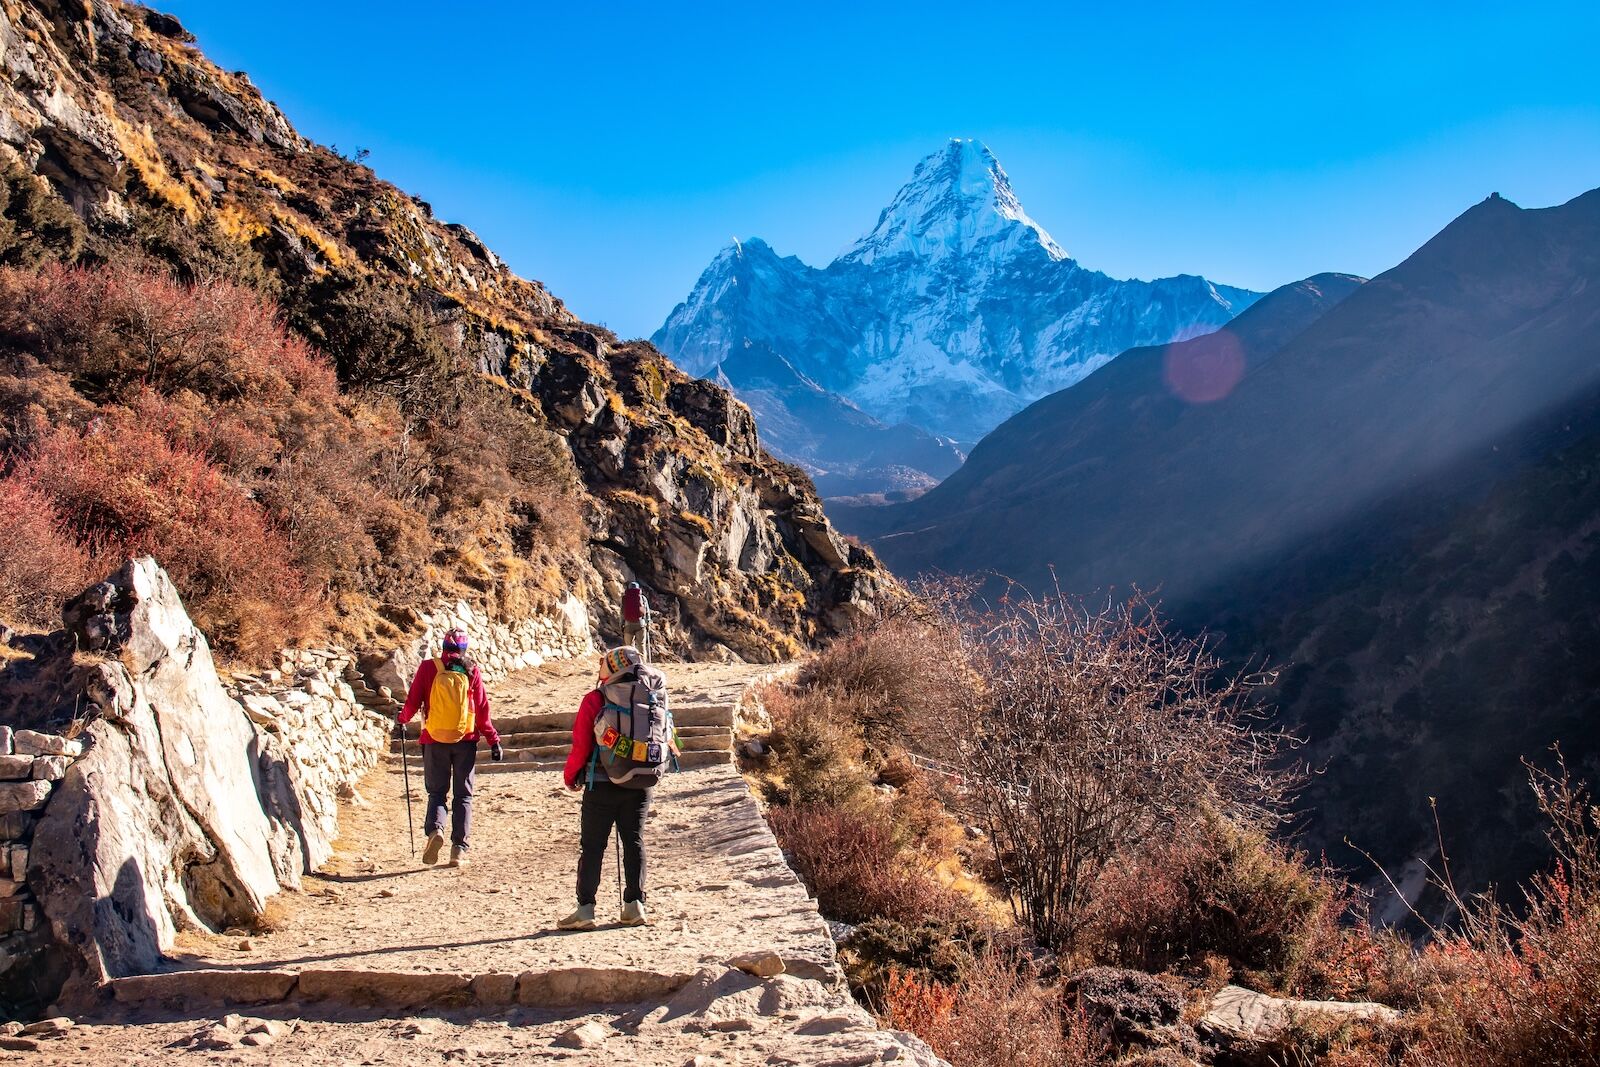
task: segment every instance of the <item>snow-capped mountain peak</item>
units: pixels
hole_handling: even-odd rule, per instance
[[[1145,281],[1114,279],[1076,263],[1023,209],[1001,165],[983,143],[960,138],[924,158],[867,235],[825,268],[815,268],[751,238],[720,253],[652,340],[690,372],[706,374],[750,340],[779,354],[799,375],[887,425],[908,423],[957,442],[974,441],[1044,393],[1072,385],[1124,350],[1140,345],[1161,344],[1215,330],[1261,295],[1188,275]]]
[[[871,232],[859,240],[840,260],[868,264],[906,254],[918,258],[939,258],[953,254],[1008,255],[1021,248],[1040,247],[1051,259],[1065,260],[1070,257],[1023,209],[1002,166],[986,146],[972,139],[956,138],[918,163],[909,182],[900,189]]]

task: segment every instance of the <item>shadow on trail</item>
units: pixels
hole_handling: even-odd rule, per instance
[[[564,1008],[545,1008],[522,1005],[507,1005],[499,1009],[445,1004],[412,1007],[343,1005],[329,1002],[292,1001],[250,1006],[233,1006],[207,1002],[124,1011],[110,1005],[102,1012],[79,1015],[78,1022],[89,1025],[159,1024],[187,1021],[214,1022],[231,1012],[257,1019],[281,1020],[286,1022],[363,1023],[391,1021],[399,1028],[417,1019],[434,1019],[461,1027],[484,1021],[503,1022],[512,1026],[535,1026],[580,1019],[593,1014],[598,1006],[590,1004]],[[194,1051],[193,1038],[181,1038],[163,1047],[176,1051]],[[623,1009],[628,1005],[606,1005]],[[647,1009],[653,1005],[641,1003]]]
[[[320,874],[316,876],[317,881],[340,884],[357,884],[402,877],[423,871],[435,869],[420,864],[417,866],[393,871],[350,874]]]
[[[257,961],[226,962],[182,956],[168,957],[178,965],[162,971],[268,971],[292,969],[296,966],[342,960],[439,950],[478,948],[583,932],[593,933],[598,931],[563,931],[552,928],[528,933],[476,940],[400,943],[388,946]],[[484,970],[492,970],[492,960],[485,960]]]

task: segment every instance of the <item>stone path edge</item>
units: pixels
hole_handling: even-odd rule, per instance
[[[559,1008],[603,1004],[629,1004],[668,998],[692,980],[693,974],[656,972],[631,968],[574,967],[516,974],[492,972],[477,974],[309,969],[296,972],[265,970],[188,970],[118,978],[108,983],[113,997],[119,1004],[185,1011],[218,1005],[257,1006],[290,1002],[367,1008],[380,1007],[399,1009],[477,1007],[496,1009],[516,1005],[543,1008]]]

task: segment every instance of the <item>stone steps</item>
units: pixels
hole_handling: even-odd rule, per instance
[[[560,745],[559,749],[540,749],[506,750],[506,760],[497,764],[489,759],[486,752],[480,755],[476,768],[478,774],[494,774],[525,771],[558,770],[564,768],[568,747]],[[732,750],[726,745],[684,750],[679,757],[679,768],[686,770],[732,762]],[[401,774],[399,754],[389,754],[384,762],[391,773]],[[420,774],[420,763],[414,749],[410,752],[412,773]]]
[[[576,718],[576,712],[546,712],[507,716],[495,719],[505,751],[504,762],[492,763],[486,750],[481,752],[476,771],[489,774],[561,769],[571,746],[571,734]],[[681,749],[679,768],[690,769],[732,762],[735,703],[689,703],[673,709]],[[406,753],[416,758],[416,739],[420,732],[420,723],[415,720],[407,726]],[[398,772],[401,743],[391,739],[385,761],[391,771]]]
[[[564,712],[543,712],[501,716],[495,715],[495,726],[502,734],[515,733],[533,733],[563,731],[570,735],[576,719],[576,711]],[[734,724],[735,705],[729,703],[686,703],[672,707],[674,720],[680,731],[686,727],[708,727],[717,726],[731,728]],[[408,727],[408,736],[415,737],[420,728],[414,720]]]
[[[564,753],[571,743],[571,729],[565,730],[510,732],[502,730],[500,734],[502,744],[509,755],[512,750],[558,748]],[[717,747],[732,747],[732,731],[730,727],[718,726],[685,726],[678,729],[680,745],[684,750],[700,750]],[[388,751],[394,755],[400,751],[401,742],[391,740]],[[415,752],[417,742],[407,741],[407,751]]]

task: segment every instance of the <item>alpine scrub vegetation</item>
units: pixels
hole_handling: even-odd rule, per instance
[[[58,617],[62,601],[127,554],[157,554],[179,585],[197,620],[220,648],[250,657],[337,626],[372,625],[346,601],[405,600],[449,589],[429,567],[443,544],[461,551],[523,537],[523,556],[572,552],[576,477],[560,447],[483,381],[450,381],[428,414],[408,417],[392,399],[374,390],[342,392],[332,365],[284,323],[277,308],[261,295],[226,281],[180,282],[152,263],[73,267],[48,262],[35,270],[0,268],[0,487],[11,549],[0,564],[0,615],[45,626]],[[506,598],[527,593],[504,587],[491,592]]]
[[[1093,607],[1066,598],[1050,604],[1015,598],[978,610],[959,586],[940,588],[833,643],[765,699],[773,720],[767,755],[746,761],[780,843],[829,918],[846,924],[839,951],[857,996],[888,1024],[913,1030],[956,1067],[1014,1064],[1190,1064],[1203,1056],[1193,1024],[1225,983],[1291,998],[1375,1001],[1402,1010],[1399,1021],[1296,1017],[1247,1055],[1235,1046],[1215,1062],[1421,1067],[1600,1062],[1600,811],[1562,765],[1529,772],[1556,863],[1527,886],[1520,906],[1453,895],[1460,918],[1419,944],[1369,925],[1364,898],[1340,873],[1277,837],[1297,775],[1284,769],[1293,740],[1271,729],[1252,674],[1226,672],[1206,641],[1174,635],[1148,602]]]

